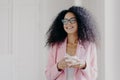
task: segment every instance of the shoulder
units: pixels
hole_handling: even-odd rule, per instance
[[[89,48],[92,50],[96,50],[96,43],[92,42],[89,43]]]
[[[52,45],[49,47],[50,50],[54,50],[59,46],[56,44]]]
[[[83,47],[86,49],[96,49],[96,43],[92,42],[85,41],[87,42],[83,43]]]
[[[60,44],[55,44],[49,47],[50,52],[51,51],[55,51],[59,49],[63,44],[64,43]]]

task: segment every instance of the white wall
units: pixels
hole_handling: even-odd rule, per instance
[[[40,67],[40,36],[39,19],[39,7],[40,3],[39,0],[13,0],[13,30],[13,40],[12,42],[13,48],[14,64],[14,72],[15,70],[14,77],[13,75],[14,80],[40,80]]]
[[[120,4],[119,6],[120,1],[119,0],[113,1],[115,0],[106,0],[105,3],[105,65],[106,63],[105,68],[105,80],[120,80],[120,61],[119,63],[120,57],[119,59],[120,55],[120,35],[119,37],[120,32],[119,29],[120,31],[119,25],[120,27],[120,10],[119,8]]]
[[[40,74],[43,74],[41,69],[40,56],[40,45],[41,47],[40,40],[40,27],[39,23],[40,7],[40,1],[38,0],[0,0],[0,80],[40,80],[41,78]]]
[[[14,56],[12,54],[12,47],[11,49],[12,45],[11,43],[12,39],[12,28],[11,30],[12,26],[12,15],[11,17],[12,13],[12,2],[7,0],[0,0],[0,80],[12,80],[13,78],[13,74],[12,74],[14,71],[13,66],[14,68]]]

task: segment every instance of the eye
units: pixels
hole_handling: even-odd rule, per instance
[[[68,20],[67,19],[63,19],[62,22],[63,24],[67,24],[68,22]]]
[[[70,21],[71,23],[75,23],[76,22],[76,18],[71,18]]]

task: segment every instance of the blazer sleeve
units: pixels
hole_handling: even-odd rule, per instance
[[[96,46],[93,42],[90,47],[90,50],[88,51],[89,55],[86,60],[86,68],[85,69],[81,69],[82,75],[83,73],[84,78],[86,78],[86,80],[96,80],[97,78],[97,53]]]
[[[57,50],[56,46],[52,46],[54,47],[50,47],[49,53],[48,56],[48,61],[47,66],[45,72],[45,73],[47,80],[54,80],[63,72],[58,71],[57,67],[56,58],[56,50]]]

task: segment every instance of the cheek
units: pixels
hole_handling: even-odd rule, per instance
[[[76,23],[74,26],[77,31],[78,29],[78,25]]]
[[[66,32],[66,26],[63,26],[63,28]]]
[[[63,25],[65,26],[63,26],[64,30],[66,30],[67,26]]]

